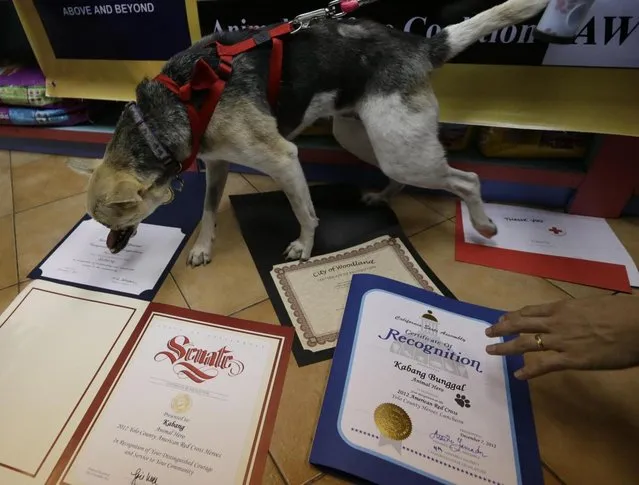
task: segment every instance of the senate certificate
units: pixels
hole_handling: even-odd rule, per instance
[[[520,483],[517,446],[509,394],[505,360],[488,356],[484,350],[487,340],[484,334],[487,323],[380,289],[367,291],[362,299],[338,424],[341,438],[352,447],[432,479],[446,483],[514,485]]]
[[[142,319],[91,408],[81,423],[48,483],[72,485],[122,484],[140,485],[211,484],[248,484],[259,483],[281,389],[290,342],[282,328],[274,326],[253,326],[248,322],[185,311],[153,304]]]

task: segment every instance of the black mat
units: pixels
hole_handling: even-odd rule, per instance
[[[395,213],[387,206],[369,207],[361,202],[361,192],[357,187],[348,185],[322,185],[311,187],[311,196],[320,222],[316,232],[313,256],[339,251],[385,235],[400,238],[420,266],[444,295],[454,298],[453,294],[448,290],[422,259],[404,234]],[[236,195],[230,197],[243,236],[281,324],[292,326],[291,321],[270,274],[274,265],[286,262],[283,253],[288,244],[299,236],[299,225],[284,193],[279,191],[258,194]],[[303,348],[296,334],[293,346],[293,353],[299,366],[320,362],[332,358],[334,349],[328,349],[317,352],[308,351]]]

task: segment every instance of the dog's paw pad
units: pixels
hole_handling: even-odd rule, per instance
[[[210,248],[201,248],[196,245],[189,253],[187,260],[187,264],[192,267],[202,266],[210,263],[211,259],[211,253]]]
[[[306,254],[307,252],[305,247],[303,243],[298,240],[291,243],[286,249],[284,253],[286,260],[307,260],[310,256],[310,254]]]
[[[367,193],[363,195],[361,199],[364,204],[371,206],[386,204],[388,202],[385,196],[380,193],[376,193],[370,192],[372,193]]]

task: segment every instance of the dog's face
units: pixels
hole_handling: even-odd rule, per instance
[[[141,172],[135,168],[140,164],[131,162],[131,154],[108,148],[104,160],[96,161],[80,159],[70,160],[68,165],[75,171],[90,175],[90,179],[87,194],[87,211],[90,216],[110,230],[107,239],[107,246],[112,253],[116,253],[124,249],[136,231],[138,225],[161,205],[170,201],[173,195],[170,185],[170,179],[150,171]]]

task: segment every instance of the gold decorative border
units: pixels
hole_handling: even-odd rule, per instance
[[[338,332],[316,336],[302,308],[298,302],[288,278],[287,274],[301,269],[305,269],[363,255],[383,249],[387,247],[391,247],[412,276],[420,285],[425,290],[434,292],[436,290],[422,274],[422,270],[411,261],[412,257],[401,240],[395,237],[386,238],[356,249],[335,255],[321,257],[317,260],[291,264],[274,268],[275,275],[284,294],[284,303],[292,309],[294,319],[293,323],[296,329],[300,329],[308,347],[312,347],[337,342]]]

